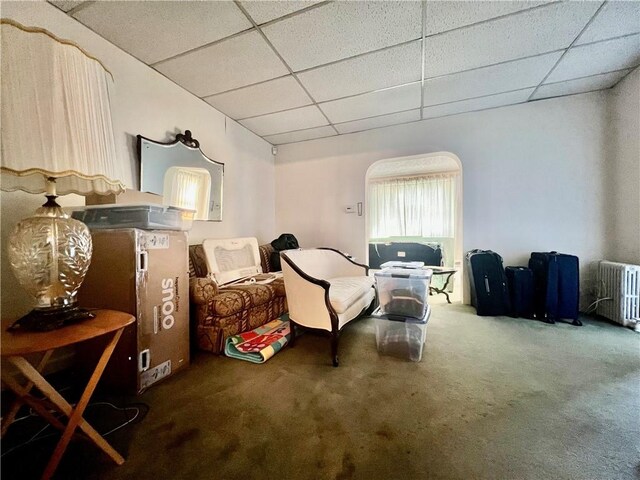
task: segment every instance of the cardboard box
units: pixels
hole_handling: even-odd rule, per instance
[[[100,383],[129,392],[140,393],[156,382],[189,366],[189,291],[187,238],[185,232],[161,230],[150,231],[131,229],[92,230],[93,252],[90,268],[78,293],[78,303],[84,307],[105,308],[127,312],[135,316],[137,321],[125,329]],[[78,356],[81,362],[88,362],[91,369],[95,365],[94,356],[95,349],[90,342],[78,348]]]

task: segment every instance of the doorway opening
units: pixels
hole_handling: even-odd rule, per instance
[[[462,301],[463,256],[462,231],[462,164],[457,156],[447,151],[427,154],[380,160],[369,167],[366,176],[366,246],[368,264],[374,269],[380,268],[381,264],[389,260],[412,261],[422,261],[427,265],[442,267],[447,270],[456,270],[445,289],[452,301]],[[448,275],[437,275],[432,280],[432,285],[442,290]],[[432,299],[438,303],[445,298],[438,295]]]

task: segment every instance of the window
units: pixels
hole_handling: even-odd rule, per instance
[[[165,174],[164,183],[163,196],[165,205],[183,208],[195,211],[194,219],[199,220],[208,220],[209,205],[211,186],[211,178],[210,174],[206,169],[200,168],[170,167]]]
[[[370,179],[369,191],[370,238],[409,237],[454,237],[455,225],[456,185],[457,172],[414,176],[377,179]]]

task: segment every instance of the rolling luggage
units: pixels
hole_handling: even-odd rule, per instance
[[[559,319],[571,319],[573,325],[579,326],[583,324],[578,320],[579,298],[579,264],[578,257],[572,255],[560,254],[556,252],[533,252],[529,261],[529,266],[534,272],[534,308],[537,318],[552,324]]]
[[[533,272],[530,268],[517,266],[507,266],[505,270],[510,297],[511,309],[510,315],[513,317],[534,318],[534,279]]]
[[[491,316],[506,315],[510,313],[510,303],[506,278],[501,255],[489,250],[471,250],[466,256],[471,289],[471,303],[476,309],[479,316]]]

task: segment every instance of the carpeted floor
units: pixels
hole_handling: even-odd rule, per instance
[[[341,340],[339,369],[330,367],[329,339],[306,334],[299,338],[294,348],[286,348],[263,366],[199,353],[187,371],[156,386],[130,402],[143,402],[150,407],[145,419],[113,433],[107,439],[128,458],[122,467],[113,466],[91,447],[75,441],[63,460],[58,478],[145,479],[433,479],[631,479],[640,477],[640,334],[606,322],[585,317],[583,328],[565,324],[549,325],[530,320],[501,317],[477,317],[472,308],[460,305],[434,305],[422,361],[418,364],[377,354],[373,319],[364,319],[346,330]],[[30,464],[34,470],[45,461],[51,449],[34,445]]]

